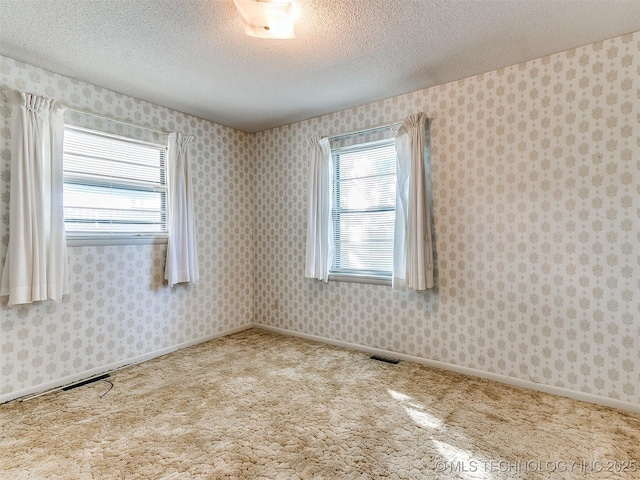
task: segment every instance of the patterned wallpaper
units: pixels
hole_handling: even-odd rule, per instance
[[[635,33],[469,78],[257,134],[255,166],[256,190],[255,300],[256,322],[297,332],[384,349],[640,405],[640,33]],[[439,281],[436,290],[425,293],[393,292],[390,287],[334,282],[327,284],[303,278],[306,223],[307,138],[372,126],[399,119],[421,110],[431,116],[435,226]]]
[[[451,83],[256,134],[249,135],[1,57],[0,89],[15,88],[45,94],[73,106],[147,126],[193,134],[194,181],[201,273],[200,285],[169,289],[161,283],[165,246],[70,247],[71,292],[60,305],[50,302],[10,309],[0,305],[0,398],[68,376],[246,325],[252,322],[393,351],[638,404],[640,402],[640,36],[640,32]],[[303,278],[306,218],[307,139],[311,136],[341,132],[389,122],[422,110],[432,118],[434,205],[439,282],[436,289],[427,293],[393,292],[390,287],[332,282],[327,285]],[[0,260],[8,243],[9,107],[0,96]],[[139,138],[146,131],[70,114],[73,122]]]
[[[50,96],[65,104],[145,126],[195,135],[192,150],[194,192],[201,277],[199,285],[169,288],[162,283],[166,245],[70,247],[70,293],[62,303],[44,302],[28,306],[6,308],[6,297],[0,308],[0,399],[42,384],[194,340],[201,339],[251,323],[253,312],[252,281],[253,197],[252,137],[238,131],[128,97],[0,56],[0,90],[17,89]],[[4,96],[0,95],[0,265],[4,262],[8,239],[8,215],[10,160],[10,109]],[[148,140],[149,132],[67,112],[71,122]]]

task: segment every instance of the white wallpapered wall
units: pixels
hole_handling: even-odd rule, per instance
[[[164,246],[71,247],[71,293],[61,305],[49,302],[9,309],[0,305],[0,396],[250,323],[257,323],[403,353],[638,404],[640,400],[640,204],[640,33],[636,33],[437,87],[335,113],[252,136],[0,57],[0,88],[14,88],[45,94],[71,105],[148,126],[194,134],[193,154],[202,284],[170,290],[162,284]],[[303,278],[306,223],[307,137],[381,124],[421,110],[432,116],[433,176],[439,283],[437,290],[426,293],[397,293],[388,287],[332,282],[326,285]],[[3,97],[0,102],[0,256],[4,258],[8,240],[9,108]],[[95,121],[96,126],[119,131],[122,127]]]
[[[256,181],[256,322],[297,332],[384,349],[637,404],[640,400],[640,38],[639,32],[485,74],[260,133],[256,137],[255,177]],[[307,139],[313,135],[325,135],[389,122],[420,110],[432,117],[434,207],[439,278],[438,289],[425,293],[397,293],[388,287],[334,282],[325,284],[303,278],[306,225]]]
[[[193,117],[131,98],[0,56],[0,90],[17,89],[50,96],[65,104],[146,126],[196,135],[191,148],[201,281],[195,286],[177,286],[171,289],[162,283],[166,245],[83,247],[69,247],[71,292],[62,303],[45,302],[7,309],[6,297],[0,306],[0,398],[66,377],[209,336],[251,323],[253,313],[252,296],[253,182],[251,136]],[[9,237],[10,109],[5,97],[0,95],[0,258],[3,264]],[[140,138],[148,132],[90,118],[87,124]]]

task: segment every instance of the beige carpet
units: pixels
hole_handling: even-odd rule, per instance
[[[372,360],[365,354],[253,329],[186,349],[112,374],[113,389],[100,399],[110,385],[100,382],[22,402],[16,401],[0,406],[0,479],[138,479],[251,478],[290,479],[391,478],[395,479],[452,478],[467,479],[640,478],[640,416],[403,362],[396,366]]]

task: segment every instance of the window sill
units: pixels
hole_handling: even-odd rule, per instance
[[[340,273],[342,274],[329,274],[329,281],[368,284],[390,286],[392,285],[392,281],[390,277],[375,276],[369,275],[347,274]]]
[[[67,234],[66,241],[68,247],[95,246],[109,246],[132,245],[141,245],[166,244],[169,239],[165,236],[123,236],[101,237],[78,236],[68,235]]]

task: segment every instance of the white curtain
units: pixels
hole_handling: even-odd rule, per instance
[[[308,196],[308,213],[305,273],[305,277],[321,280],[328,282],[329,272],[333,259],[334,248],[333,239],[333,223],[331,218],[332,202],[331,182],[332,176],[332,157],[328,138],[315,138],[310,141],[311,145],[311,155],[309,169]]]
[[[68,276],[66,242],[64,226],[62,157],[64,126],[63,116],[64,107],[49,98],[21,92],[11,91],[4,93],[11,102],[13,111],[12,127],[9,234],[9,242],[0,285],[0,295],[8,297],[8,305],[24,304],[50,299],[60,302],[63,295],[68,293]]]
[[[427,174],[428,165],[425,161],[426,135],[426,125],[427,119],[425,113],[419,113],[406,118],[396,135],[397,165],[397,188],[394,239],[392,288],[398,290],[410,289],[425,290],[434,287],[432,235]]]
[[[199,283],[199,276],[193,194],[189,161],[189,146],[194,137],[178,133],[171,133],[169,137],[167,170],[168,196],[168,221],[169,233],[165,271],[165,278],[171,288],[174,284],[189,282],[195,284]]]

